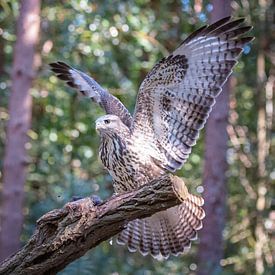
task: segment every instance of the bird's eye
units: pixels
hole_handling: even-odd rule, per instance
[[[111,120],[108,119],[104,120],[105,125],[106,124],[109,124],[111,122],[109,121]]]

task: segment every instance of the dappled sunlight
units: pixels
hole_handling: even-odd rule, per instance
[[[4,215],[11,217],[21,211],[24,215],[23,230],[20,239],[12,237],[17,246],[25,244],[36,228],[36,220],[50,210],[62,207],[74,197],[86,197],[97,195],[105,200],[113,195],[112,178],[98,157],[100,138],[95,129],[95,121],[106,113],[101,107],[108,109],[117,103],[112,100],[109,108],[99,95],[104,90],[119,99],[133,115],[135,109],[136,97],[141,83],[157,62],[177,48],[190,33],[209,22],[210,15],[215,11],[214,1],[189,0],[173,1],[101,1],[74,0],[70,1],[41,1],[42,6],[40,16],[34,11],[25,16],[25,24],[21,25],[22,44],[32,48],[38,39],[33,65],[26,66],[27,78],[34,80],[25,99],[16,96],[18,111],[15,116],[8,111],[11,98],[11,87],[16,84],[19,92],[23,86],[17,81],[23,75],[20,69],[17,74],[18,78],[12,78],[15,43],[20,40],[15,27],[20,14],[19,1],[0,1],[1,18],[0,41],[0,179],[1,204],[11,194],[16,194],[10,205],[16,205],[21,195],[25,197],[24,205],[18,210]],[[224,118],[217,117],[216,131],[228,136],[224,158],[228,168],[223,174],[226,184],[226,198],[221,200],[223,191],[218,186],[219,176],[214,177],[210,183],[214,190],[206,188],[204,180],[210,173],[221,170],[222,163],[217,162],[207,170],[209,158],[205,159],[205,151],[210,151],[210,157],[221,151],[213,131],[209,138],[214,145],[209,149],[205,143],[205,130],[201,130],[201,138],[187,139],[181,145],[183,149],[178,152],[171,144],[159,155],[162,148],[159,144],[169,143],[165,133],[177,126],[169,138],[179,147],[183,119],[190,132],[199,127],[203,111],[194,112],[200,103],[197,95],[205,91],[205,85],[217,81],[219,72],[226,72],[226,67],[218,66],[211,71],[207,62],[220,62],[220,58],[232,58],[232,52],[228,55],[221,54],[215,60],[210,57],[201,64],[197,63],[202,51],[207,50],[205,44],[192,55],[195,47],[192,43],[182,65],[179,56],[183,54],[180,50],[176,52],[176,63],[181,65],[182,70],[168,70],[166,80],[177,80],[185,76],[189,83],[181,87],[182,96],[175,100],[174,86],[161,85],[162,93],[156,97],[149,81],[143,97],[149,102],[154,99],[154,105],[141,105],[140,112],[151,111],[152,117],[140,120],[140,134],[135,140],[135,157],[140,156],[141,164],[147,164],[154,156],[154,161],[177,166],[189,152],[185,143],[197,141],[188,159],[176,174],[185,181],[190,193],[204,197],[205,201],[213,203],[213,211],[220,219],[215,222],[212,215],[205,217],[215,224],[210,231],[219,231],[223,243],[219,248],[221,252],[217,267],[222,274],[271,274],[274,263],[273,235],[275,230],[274,193],[275,170],[274,123],[274,75],[272,49],[271,1],[231,1],[233,19],[246,16],[246,25],[253,25],[254,29],[248,35],[258,38],[245,45],[243,53],[231,76],[228,124],[224,132],[220,127],[220,123]],[[190,251],[181,256],[158,261],[149,256],[144,257],[138,253],[130,253],[126,248],[116,245],[115,237],[99,245],[66,267],[60,274],[110,274],[117,275],[132,274],[136,275],[171,274],[199,274],[200,264],[197,256],[202,250],[201,238],[193,242]],[[6,131],[11,115],[21,128],[24,121],[28,120],[31,113],[31,128],[17,138],[21,142],[26,135],[29,139],[22,145],[27,154],[22,158],[20,153],[13,154],[14,163],[22,162],[27,172],[24,188],[15,188],[14,192],[4,192],[5,187],[3,183],[5,143],[9,138]],[[75,68],[65,69],[64,65],[58,68],[63,80],[70,83],[72,72],[84,95],[80,95],[72,88],[62,83],[50,69],[54,68],[48,64],[61,61]],[[82,71],[94,79],[92,93],[90,84],[86,87],[75,71]],[[9,228],[10,233],[23,223],[15,221]],[[162,71],[154,80],[158,84],[163,78]],[[126,113],[123,122],[129,126],[129,117]],[[204,249],[205,255],[213,255],[211,249]],[[153,167],[146,167],[147,175],[153,171]],[[224,217],[224,228],[219,228],[222,217]],[[217,245],[217,239],[212,238],[213,245]],[[113,147],[117,150],[119,143],[115,142]],[[6,210],[1,206],[1,215]],[[195,78],[201,72],[201,79]],[[219,205],[227,208],[221,211]],[[199,101],[196,106],[192,100]],[[218,40],[208,50],[212,53],[212,47]],[[158,141],[153,144],[154,137]],[[26,63],[20,63],[20,68]]]

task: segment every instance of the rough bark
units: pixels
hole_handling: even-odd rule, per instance
[[[27,244],[17,253],[4,261],[0,267],[0,274],[26,274],[30,275],[35,274],[54,274],[64,268],[69,263],[83,255],[90,249],[96,246],[103,241],[108,239],[122,230],[128,222],[134,219],[147,217],[157,212],[174,206],[178,204],[189,196],[188,191],[184,183],[180,178],[170,175],[165,175],[140,188],[136,191],[127,193],[111,198],[99,206],[95,206],[90,198],[86,198],[78,201],[66,204],[64,208],[51,211],[40,218],[37,223],[37,229]]]
[[[226,157],[228,137],[226,128],[228,123],[229,100],[230,84],[228,80],[223,89],[222,93],[218,96],[217,101],[209,118],[206,128],[205,151],[205,158],[203,175],[203,179],[205,206],[206,217],[203,230],[200,233],[200,240],[198,260],[198,274],[203,275],[214,274],[218,274],[221,272],[220,261],[223,256],[223,240],[222,233],[224,228],[225,222],[226,188],[226,178],[227,162]],[[231,11],[230,2],[229,0],[212,0],[212,4],[214,8],[211,17],[211,22],[214,22],[226,16],[230,15]]]
[[[38,39],[40,20],[39,16],[40,10],[40,0],[26,0],[21,2],[21,6],[19,18],[17,24],[17,39],[14,52],[14,56],[12,72],[12,81],[11,94],[9,104],[9,112],[10,118],[7,125],[7,134],[3,170],[3,177],[1,217],[0,248],[0,261],[18,249],[20,244],[20,236],[23,220],[23,212],[22,214],[24,191],[24,186],[26,175],[26,170],[27,158],[25,146],[27,142],[27,132],[30,128],[32,103],[31,96],[29,92],[34,74],[33,64],[35,49]]]

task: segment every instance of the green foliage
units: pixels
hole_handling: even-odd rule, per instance
[[[90,1],[86,0],[56,1],[43,1],[42,10],[41,37],[36,64],[39,69],[32,89],[33,101],[33,113],[32,128],[29,133],[30,140],[27,146],[30,159],[26,189],[25,222],[22,243],[26,242],[34,229],[36,220],[43,214],[51,209],[61,207],[74,196],[88,196],[95,193],[104,199],[112,194],[111,178],[104,169],[97,156],[98,152],[99,140],[94,128],[94,120],[104,113],[87,99],[79,99],[72,90],[63,84],[50,72],[47,64],[59,60],[63,60],[90,73],[99,83],[121,99],[132,112],[134,108],[135,97],[142,79],[158,60],[173,49],[192,31],[203,24],[211,7],[206,0],[202,12],[196,13],[193,1],[150,1],[146,0],[132,1]],[[248,55],[244,55],[233,74],[238,80],[235,88],[236,106],[234,110],[238,115],[233,124],[244,130],[246,134],[240,146],[251,162],[251,166],[244,169],[244,165],[238,158],[239,151],[231,144],[228,154],[230,168],[228,172],[228,217],[225,232],[225,257],[222,263],[224,274],[255,274],[254,264],[255,228],[255,198],[248,197],[247,192],[241,183],[242,173],[245,169],[251,188],[256,191],[257,182],[253,181],[257,164],[256,144],[257,132],[256,91],[256,75],[257,41]],[[193,243],[190,253],[178,258],[173,257],[166,261],[161,262],[129,252],[123,247],[106,242],[68,266],[61,274],[193,274],[196,268],[195,261],[197,245]],[[4,73],[0,75],[0,90],[1,94],[0,109],[0,166],[2,161],[5,135],[4,130],[8,117],[7,108],[10,84],[9,73],[11,69],[12,49],[15,39],[15,21],[18,14],[18,1],[0,1],[0,51],[2,46],[5,56],[4,62],[0,61],[0,71],[3,66]],[[193,192],[201,184],[203,149],[202,139],[200,139],[187,163],[178,174],[184,177]],[[234,1],[234,16],[250,13],[250,19],[255,27],[255,34],[259,32],[257,22],[258,13],[256,1],[251,1],[249,8],[242,6],[242,1]],[[268,175],[274,174],[275,153],[268,160]],[[268,221],[266,210],[265,221]]]

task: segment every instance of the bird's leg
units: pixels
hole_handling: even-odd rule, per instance
[[[91,195],[90,198],[93,202],[94,206],[98,206],[102,204],[103,202],[103,201],[99,196],[95,195]]]

